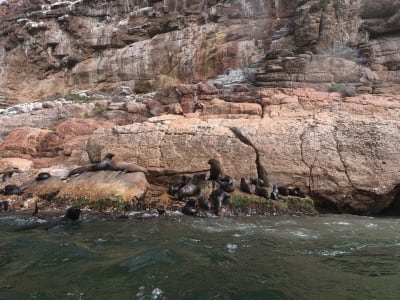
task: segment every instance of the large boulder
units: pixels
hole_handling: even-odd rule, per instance
[[[108,171],[99,171],[97,172],[87,172],[75,177],[71,177],[57,195],[58,198],[64,198],[74,200],[85,199],[89,199],[89,201],[95,201],[104,200],[112,198],[117,198],[130,204],[143,199],[149,187],[144,173],[140,172],[120,174],[120,172]]]

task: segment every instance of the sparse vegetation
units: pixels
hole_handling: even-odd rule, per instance
[[[101,211],[111,210],[114,211],[121,212],[129,208],[130,204],[121,198],[117,196],[109,196],[109,197],[96,200],[92,200],[85,196],[83,196],[74,201],[73,205],[75,206],[82,207],[89,207],[96,210]]]
[[[106,115],[107,109],[108,109],[106,105],[101,104],[97,102],[95,104],[95,109],[96,115],[104,117]]]
[[[77,94],[68,94],[64,96],[65,99],[71,101],[75,102],[86,103],[93,100],[92,98],[86,96],[82,96]]]

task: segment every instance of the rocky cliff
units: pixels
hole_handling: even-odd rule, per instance
[[[400,182],[398,175],[400,103],[397,94],[399,90],[399,1],[339,0],[234,0],[230,1],[206,0],[180,1],[132,0],[96,1],[6,0],[0,6],[0,118],[3,125],[0,129],[1,157],[28,159],[35,170],[57,164],[79,165],[97,160],[108,151],[116,152],[118,160],[131,162],[150,168],[192,173],[206,169],[208,157],[216,157],[222,160],[228,172],[235,175],[236,180],[242,176],[257,175],[268,180],[270,184],[299,185],[320,200],[320,206],[344,212],[379,213],[397,205]]]
[[[333,83],[343,83],[360,92],[377,93],[397,92],[398,86],[399,58],[398,13],[400,2],[385,0],[377,4],[369,0],[262,0],[258,1],[246,0],[221,1],[213,0],[176,1],[170,0],[159,1],[139,0],[93,1],[7,0],[0,7],[0,92],[4,106],[13,102],[28,102],[59,93],[63,94],[82,89],[110,91],[123,84],[138,92],[146,92],[162,86],[169,86],[182,82],[191,83],[212,78],[230,68],[248,68],[249,75],[256,85],[271,87],[312,87],[325,90]]]

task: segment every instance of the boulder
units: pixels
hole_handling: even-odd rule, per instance
[[[96,172],[87,172],[75,177],[71,177],[57,195],[57,197],[75,200],[84,198],[90,201],[98,201],[113,197],[120,199],[131,204],[135,201],[141,200],[144,198],[149,186],[144,173],[140,172],[120,174],[120,172],[110,171],[100,171]]]

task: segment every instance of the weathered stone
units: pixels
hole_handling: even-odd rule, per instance
[[[61,198],[75,199],[84,198],[90,199],[91,201],[104,200],[111,197],[115,197],[125,201],[130,202],[143,199],[148,189],[148,184],[143,172],[120,174],[119,172],[109,171],[99,171],[97,172],[90,172],[84,173],[76,177],[71,177],[66,184],[60,191],[57,196]]]

